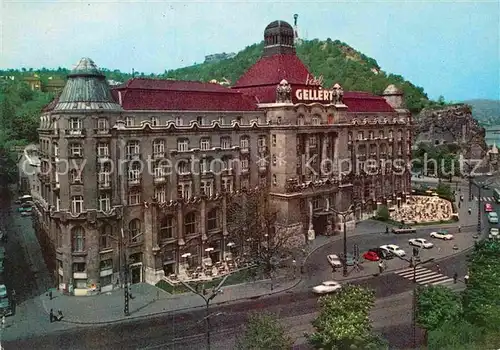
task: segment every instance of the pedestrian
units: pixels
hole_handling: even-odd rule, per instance
[[[51,301],[53,299],[52,290],[49,290],[49,297]]]
[[[379,269],[379,273],[381,274],[383,272],[384,268],[383,261],[381,260],[378,265]]]
[[[386,227],[386,230],[385,231],[387,235],[389,233],[389,229],[387,225]]]
[[[472,211],[470,207],[469,207],[468,211],[469,215],[470,215]]]
[[[58,313],[57,321],[61,321],[63,317],[63,314],[61,310],[59,308]]]
[[[458,231],[460,234],[461,230],[461,225],[459,225],[458,227]]]
[[[461,206],[461,202],[458,202],[458,207],[460,210]]]
[[[454,284],[456,284],[458,279],[458,275],[456,271],[453,276]]]
[[[441,269],[439,264],[436,265],[437,271],[439,273],[441,273]]]
[[[53,309],[50,309],[49,317],[50,319],[50,323],[53,323],[54,321],[54,316]]]
[[[12,291],[12,299],[14,303],[16,300],[16,293],[14,289]]]

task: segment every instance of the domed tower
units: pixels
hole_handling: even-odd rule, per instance
[[[99,70],[93,61],[89,58],[82,58],[68,76],[68,80],[59,98],[54,110],[87,110],[91,109],[102,110],[122,110],[121,106],[117,104],[112,95],[111,91],[104,74]]]
[[[271,23],[265,28],[264,35],[265,45],[264,49],[263,56],[270,56],[278,54],[295,54],[294,37],[294,30],[292,26],[288,23],[284,21],[278,20]]]

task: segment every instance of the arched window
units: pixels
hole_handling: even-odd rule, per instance
[[[141,227],[141,223],[139,219],[134,219],[129,222],[129,238],[131,243],[136,243],[141,241],[142,239]]]
[[[195,212],[189,212],[184,218],[184,234],[187,235],[191,235],[196,233],[196,217]]]
[[[304,117],[303,115],[299,115],[297,119],[297,125],[304,125]]]
[[[160,222],[160,227],[159,238],[160,242],[166,239],[170,239],[174,237],[175,227],[175,220],[173,216],[171,215],[166,215]]]
[[[84,252],[85,250],[85,235],[84,230],[81,226],[77,226],[73,228],[72,228],[71,232],[72,240],[72,251],[75,252]]]
[[[102,250],[111,248],[112,244],[112,226],[106,224],[100,227],[100,249]]]
[[[351,142],[353,138],[352,132],[348,132],[348,141]]]
[[[219,229],[217,228],[219,227],[218,220],[218,210],[215,208],[208,212],[207,219],[207,224],[209,232],[211,230]]]
[[[379,132],[379,138],[382,139],[384,138],[384,132],[385,131],[381,130]]]

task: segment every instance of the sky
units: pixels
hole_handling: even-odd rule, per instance
[[[384,71],[402,76],[416,85],[424,88],[430,98],[436,99],[442,94],[447,101],[460,101],[468,99],[500,99],[500,0],[478,1],[297,1],[293,2],[273,1],[87,1],[16,1],[2,0],[0,7],[0,68],[72,68],[81,57],[90,57],[101,67],[129,72],[160,73],[164,71],[203,62],[205,55],[221,52],[236,52],[262,40],[264,27],[273,20],[280,19],[293,23],[293,14],[298,14],[299,36],[306,39],[338,39],[377,61]]]

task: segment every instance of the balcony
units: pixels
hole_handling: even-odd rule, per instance
[[[106,128],[96,128],[98,129],[94,129],[94,135],[99,136],[110,136],[110,130]]]
[[[166,182],[166,176],[156,176],[153,178],[153,182],[156,184],[158,184]]]
[[[128,185],[131,186],[139,186],[141,184],[141,180],[140,177],[136,177],[138,178],[129,178],[128,181]]]
[[[265,146],[259,146],[258,148],[258,152],[261,154],[263,154],[267,152],[267,147]]]
[[[74,137],[77,138],[82,138],[86,136],[86,130],[84,129],[67,129],[69,130],[65,130],[65,137],[70,138]]]
[[[153,155],[153,159],[161,159],[165,158],[165,152],[154,152]]]
[[[260,163],[258,168],[260,173],[264,173],[267,172],[267,164],[262,163],[261,165]]]
[[[99,181],[98,183],[98,187],[100,190],[104,190],[112,188],[111,187],[111,181],[109,180],[105,180],[107,181]]]
[[[97,159],[100,163],[101,162],[109,161],[110,159],[110,155],[108,154],[99,154],[97,155]]]
[[[111,268],[105,268],[107,269],[102,269],[100,272],[100,277],[105,277],[113,274],[113,269]]]
[[[76,279],[87,279],[87,273],[85,272],[74,272],[73,274],[73,278]]]
[[[128,153],[126,156],[128,160],[140,159],[141,158],[141,154],[139,153]]]

